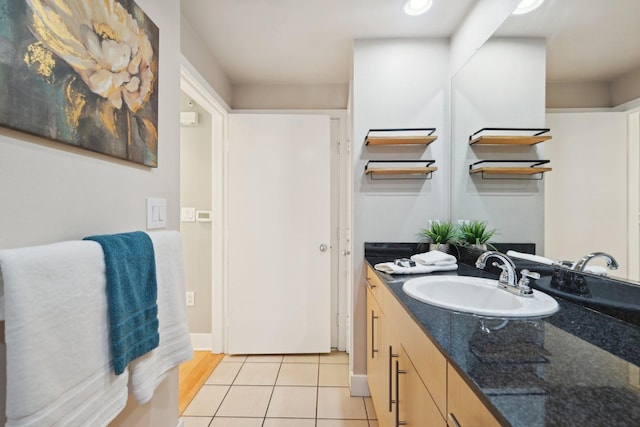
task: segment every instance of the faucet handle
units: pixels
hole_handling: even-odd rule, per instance
[[[532,272],[527,269],[523,269],[521,272],[521,278],[518,282],[518,286],[521,290],[520,291],[522,295],[533,295],[533,291],[531,289],[529,285],[531,279],[540,279],[540,274],[536,272]]]
[[[498,268],[502,270],[500,275],[499,282],[506,284],[510,284],[509,281],[508,269],[507,265],[498,263],[499,262],[493,262],[492,265],[493,266]]]
[[[527,269],[523,269],[522,271],[521,269],[521,275],[523,278],[532,279],[540,279],[540,274],[536,272],[532,272]]]

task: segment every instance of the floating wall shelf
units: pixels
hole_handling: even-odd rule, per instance
[[[436,130],[435,128],[401,128],[399,129],[370,129],[367,133],[365,140],[365,145],[427,145],[436,140],[437,136],[433,135]]]
[[[431,165],[435,163],[435,160],[393,160],[375,161],[371,160],[365,166],[365,174],[369,174],[372,179],[431,179],[431,174],[439,169]]]
[[[542,160],[537,159],[533,160],[482,160],[469,165],[469,174],[481,174],[482,179],[535,179],[541,179],[543,173],[551,171],[551,167],[539,167],[542,165],[549,163],[551,160]],[[539,174],[539,178],[522,178],[523,176],[533,176]],[[522,164],[528,164],[528,166],[517,166]],[[515,177],[520,176],[521,178]]]
[[[551,130],[547,128],[483,128],[469,136],[469,145],[532,145],[552,139],[550,135],[543,135]],[[489,134],[484,134],[487,132],[492,132]],[[532,133],[534,135],[526,135]]]

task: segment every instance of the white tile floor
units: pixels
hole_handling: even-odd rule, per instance
[[[329,354],[311,355],[245,356],[226,356],[211,375],[183,414],[184,427],[378,427],[374,410],[370,398],[350,397],[348,385],[348,354],[340,352],[334,352]]]

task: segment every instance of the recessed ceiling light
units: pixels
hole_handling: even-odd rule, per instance
[[[513,14],[517,15],[524,14],[528,13],[538,8],[545,0],[522,0],[515,10],[514,9]]]
[[[405,13],[412,16],[419,15],[424,13],[431,8],[432,4],[432,0],[407,0],[405,4],[404,9]]]

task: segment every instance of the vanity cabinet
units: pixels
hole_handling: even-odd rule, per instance
[[[369,388],[380,426],[421,425],[427,420],[430,426],[445,427],[446,423],[442,414],[446,412],[446,359],[421,331],[377,277],[373,271],[368,271],[367,280],[367,368]],[[425,382],[424,378],[430,378],[429,384]]]
[[[471,427],[475,426],[482,427],[499,427],[500,424],[493,416],[471,389],[467,385],[461,376],[452,365],[448,365],[448,391],[447,395],[448,409],[447,419],[450,427]]]
[[[499,426],[500,424],[463,380],[432,341],[380,280],[374,271],[368,266],[367,275],[367,379],[380,427],[403,425],[449,427]]]
[[[394,376],[395,386],[394,401],[396,406],[394,412],[395,417],[391,426],[407,425],[412,426],[420,426],[427,425],[435,427],[445,427],[446,423],[431,396],[427,388],[420,377],[413,362],[406,352],[404,347],[400,346],[397,359],[394,363]]]

